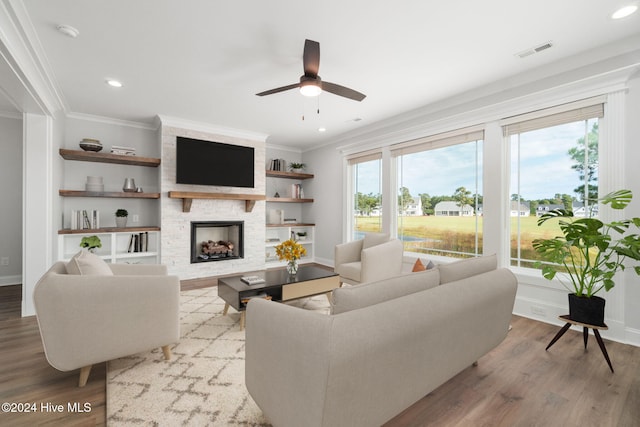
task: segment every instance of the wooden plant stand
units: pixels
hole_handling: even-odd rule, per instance
[[[549,349],[553,344],[561,338],[570,327],[572,325],[583,326],[583,336],[585,351],[587,347],[588,337],[588,329],[590,328],[593,330],[595,337],[612,373],[614,372],[612,365],[603,341],[598,330],[606,330],[609,328],[606,324],[602,326],[595,325],[578,322],[570,319],[568,315],[563,315],[558,318],[566,322],[567,322],[551,341],[546,348],[545,351]]]

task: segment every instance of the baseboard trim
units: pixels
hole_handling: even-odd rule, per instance
[[[21,284],[22,282],[22,276],[20,275],[14,275],[10,276],[0,276],[0,286],[5,286]]]

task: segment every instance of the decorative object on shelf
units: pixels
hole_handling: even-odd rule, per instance
[[[307,236],[307,232],[296,232],[296,234],[298,238],[298,240],[306,240]]]
[[[123,189],[124,192],[136,192],[137,189],[134,178],[125,178]]]
[[[132,147],[118,146],[113,145],[111,149],[111,153],[114,154],[122,155],[135,156],[136,154],[136,149]]]
[[[128,211],[125,209],[117,209],[115,213],[116,219],[116,226],[120,228],[122,228],[126,227],[127,222],[128,218]]]
[[[572,210],[555,209],[539,217],[538,226],[552,219],[559,219],[559,227],[563,235],[548,239],[537,239],[533,241],[533,248],[544,260],[555,265],[542,265],[542,276],[551,281],[558,272],[566,274],[570,280],[570,286],[563,282],[563,277],[558,276],[560,283],[578,298],[569,295],[570,315],[571,320],[598,326],[604,325],[604,300],[594,295],[604,288],[607,292],[615,286],[614,278],[617,272],[625,269],[625,262],[627,258],[640,261],[640,235],[627,233],[632,225],[640,230],[640,218],[617,220],[607,224],[596,218],[588,217],[575,219]],[[610,205],[613,209],[622,210],[633,200],[631,190],[624,189],[610,193],[599,199],[592,201]],[[599,305],[592,309],[577,308],[573,306],[575,301]],[[598,318],[584,317],[583,313],[597,313]],[[640,276],[640,266],[636,265],[633,270]],[[541,266],[543,262],[537,262],[536,266]],[[621,236],[616,240],[615,233]]]
[[[87,180],[85,185],[86,191],[88,191],[103,192],[104,190],[103,177],[99,176],[87,176]]]
[[[100,141],[97,139],[84,138],[79,144],[79,145],[83,150],[88,151],[92,151],[97,152],[102,151],[103,147]]]
[[[276,191],[274,195],[275,198],[279,198],[280,196],[278,192]]]
[[[101,248],[102,246],[100,238],[97,236],[93,235],[91,236],[86,236],[82,237],[80,244],[80,247],[85,248],[90,252],[94,252],[96,248]]]
[[[137,187],[136,190],[137,193],[142,193],[143,191],[142,187]]]
[[[275,247],[276,253],[280,261],[281,260],[287,260],[287,272],[291,275],[295,275],[298,269],[298,265],[297,261],[303,256],[306,255],[306,249],[302,245],[298,243],[293,239],[290,239],[283,242]]]
[[[302,173],[304,170],[306,166],[306,164],[304,163],[295,162],[291,162],[289,165],[290,170],[293,172],[298,173]]]

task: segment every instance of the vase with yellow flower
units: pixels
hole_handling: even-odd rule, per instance
[[[276,253],[280,260],[287,260],[287,272],[291,275],[296,275],[298,268],[298,261],[302,256],[306,255],[306,250],[303,246],[293,239],[290,239],[283,242],[275,247]]]

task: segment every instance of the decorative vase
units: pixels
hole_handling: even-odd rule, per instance
[[[134,178],[125,178],[123,189],[124,192],[135,192],[137,188],[135,182]]]
[[[128,217],[116,217],[116,225],[118,228],[122,228],[126,227]]]
[[[579,296],[575,294],[568,294],[569,304],[569,318],[574,321],[586,324],[600,326],[604,326],[604,311],[606,299],[596,296],[589,297]]]
[[[292,261],[288,261],[286,269],[289,274],[290,275],[294,275],[297,273],[298,269],[298,265],[297,260],[290,260]]]

